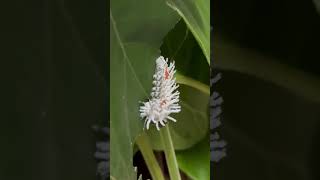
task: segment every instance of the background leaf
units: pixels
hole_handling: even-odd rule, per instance
[[[319,152],[320,146],[319,139],[320,135],[319,92],[320,73],[319,69],[320,63],[319,59],[320,23],[320,18],[312,1],[288,0],[272,0],[267,3],[262,3],[251,0],[238,1],[234,0],[227,0],[214,4],[213,9],[214,34],[213,49],[217,66],[222,70],[223,78],[215,88],[221,93],[224,99],[223,110],[223,124],[219,130],[224,138],[228,143],[227,150],[227,157],[217,164],[213,164],[213,179],[279,180],[283,179],[300,180],[319,180],[320,176],[318,163],[320,159]]]
[[[188,27],[191,31],[198,42],[205,56],[208,63],[209,65],[210,63],[210,23],[209,25],[210,19],[210,1],[208,0],[195,0],[197,1],[191,0],[167,0],[167,2],[171,8],[173,8],[184,20]]]
[[[171,30],[165,38],[163,43],[161,47],[161,51],[162,55],[168,57],[176,62],[177,71],[181,74],[188,77],[198,81],[206,85],[209,85],[209,67],[206,61],[206,57],[205,57],[201,48],[193,35],[183,20],[181,19],[177,25]]]
[[[189,177],[194,180],[209,180],[210,178],[210,145],[209,136],[205,137],[203,140],[192,147],[186,150],[177,152],[177,159],[180,169],[185,172],[188,176]]]
[[[315,7],[317,10],[320,16],[320,1],[318,0],[313,0]]]
[[[309,100],[316,102],[320,102],[320,78],[309,72],[302,71],[298,68],[293,67],[289,65],[280,62],[279,63],[280,59],[273,58],[251,50],[250,49],[237,46],[234,42],[230,42],[223,40],[219,38],[215,38],[214,51],[216,55],[215,58],[217,59],[214,63],[215,67],[225,70],[230,70],[241,73],[251,75],[285,88],[289,89],[296,94]]]
[[[107,91],[106,82],[96,65],[101,61],[105,62],[101,68],[106,68],[105,51],[88,51],[87,45],[98,44],[102,47],[107,47],[107,37],[105,30],[104,14],[105,10],[105,1],[77,1],[71,0],[66,3],[60,1],[32,1],[26,2],[8,1],[1,9],[2,24],[1,43],[3,50],[1,54],[1,64],[2,102],[5,108],[1,112],[1,123],[0,132],[1,148],[0,179],[7,180],[47,180],[68,179],[87,180],[96,178],[96,163],[93,155],[95,151],[95,138],[91,126],[103,119],[106,124],[107,104]],[[83,39],[91,39],[90,43],[84,43]],[[90,27],[90,29],[83,28],[83,26]]]
[[[312,162],[317,164],[319,145],[318,141],[319,135],[318,130],[320,126],[319,121],[319,104],[310,103],[306,100],[291,93],[286,89],[254,77],[235,72],[223,71],[223,78],[218,86],[219,92],[223,92],[224,101],[223,110],[223,125],[220,131],[225,140],[228,142],[227,153],[227,157],[217,164],[213,164],[213,177],[223,179],[234,179],[239,177],[252,180],[256,179],[267,180],[271,179],[275,180],[288,178],[294,180],[300,180],[311,179],[311,172]],[[317,169],[317,165],[313,168]],[[235,173],[227,173],[231,171]]]
[[[168,31],[173,28],[178,19],[177,15],[162,1],[148,0],[138,3],[131,1],[124,1],[111,0],[110,19],[110,63],[110,83],[111,93],[110,102],[111,106],[110,110],[111,132],[111,175],[118,179],[132,179],[134,176],[134,171],[132,165],[134,139],[141,132],[143,125],[138,111],[139,107],[139,101],[143,101],[148,98],[152,83],[152,76],[154,72],[155,64],[155,60],[159,54],[159,49],[163,38]]]

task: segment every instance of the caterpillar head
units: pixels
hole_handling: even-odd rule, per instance
[[[160,57],[156,59],[156,71],[163,71],[163,68],[164,70],[166,66],[167,68],[167,60],[164,60],[166,59],[162,56],[160,56]]]

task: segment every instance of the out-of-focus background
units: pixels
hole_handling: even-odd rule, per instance
[[[222,137],[228,142],[227,151],[227,157],[213,166],[211,175],[212,179],[227,180],[231,179],[262,180],[280,180],[284,179],[299,180],[320,180],[320,174],[318,170],[320,157],[320,87],[320,11],[316,9],[320,5],[318,0],[277,0],[265,1],[245,0],[241,1],[233,0],[225,0],[223,1],[213,1],[211,9],[211,19],[213,26],[213,34],[211,40],[214,62],[214,67],[222,73],[222,78],[215,88],[224,97],[222,125],[219,130]]]
[[[2,106],[0,116],[0,180],[68,180],[72,179],[83,180],[91,180],[96,178],[96,162],[94,158],[96,135],[90,126],[106,124],[108,106],[106,80],[107,65],[106,56],[107,43],[106,16],[106,1],[67,1],[60,0],[56,1],[12,1],[2,2],[0,14],[1,20],[0,37],[1,51],[0,55],[1,81],[1,100]]]

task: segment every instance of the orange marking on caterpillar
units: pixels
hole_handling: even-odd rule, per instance
[[[166,100],[162,100],[160,103],[161,108],[165,103],[166,105]]]
[[[164,76],[165,80],[169,79],[169,73],[167,67],[165,67],[165,69]]]

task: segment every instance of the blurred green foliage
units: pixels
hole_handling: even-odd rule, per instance
[[[320,18],[312,1],[303,1],[299,0],[289,1],[284,0],[276,1],[261,2],[250,0],[240,1],[229,0],[213,4],[212,12],[214,33],[212,38],[214,61],[214,65],[223,72],[223,79],[216,88],[224,96],[224,115],[222,133],[224,137],[228,142],[228,157],[219,164],[213,167],[212,179],[270,179],[315,180],[319,179],[318,164],[319,158],[320,116],[319,112],[320,102],[320,79],[319,62]]]

